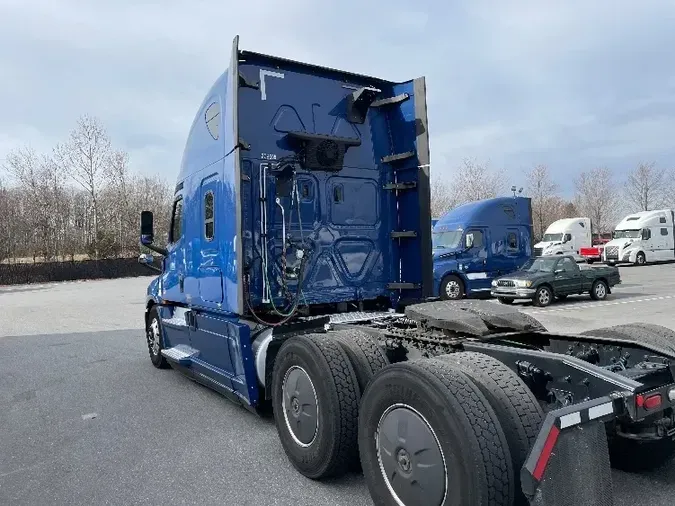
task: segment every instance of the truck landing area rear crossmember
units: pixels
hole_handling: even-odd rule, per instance
[[[161,268],[149,254],[138,260],[159,272],[146,293],[145,327],[149,357],[156,368],[174,368],[255,413],[273,414],[282,447],[293,466],[310,479],[321,479],[361,467],[374,504],[404,506],[612,506],[611,466],[635,472],[663,465],[675,456],[675,331],[648,322],[609,326],[577,334],[549,332],[540,322],[514,308],[487,301],[442,301],[433,299],[428,132],[424,78],[397,83],[240,50],[235,37],[230,66],[204,98],[191,128],[176,187],[167,247],[155,246],[152,212],[141,214],[141,244],[161,255]]]

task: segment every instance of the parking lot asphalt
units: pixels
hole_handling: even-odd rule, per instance
[[[157,370],[150,364],[141,327],[145,288],[150,278],[7,287],[0,287],[0,311],[3,317],[0,327],[0,505],[144,505],[148,504],[315,505],[372,505],[362,477],[358,473],[324,483],[309,481],[297,473],[288,462],[279,443],[273,421],[257,417],[172,370]],[[544,309],[522,307],[552,330],[575,332],[612,324],[639,321],[658,323],[675,329],[675,313],[671,290],[675,283],[675,264],[620,268],[624,282],[605,302],[593,302],[582,296]],[[641,475],[613,472],[616,506],[663,506],[672,504],[675,493],[675,464]]]

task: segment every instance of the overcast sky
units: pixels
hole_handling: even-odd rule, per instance
[[[515,183],[522,183],[522,169],[541,162],[550,165],[564,190],[572,190],[570,175],[602,163],[623,172],[641,160],[653,160],[662,165],[675,165],[675,64],[671,55],[675,42],[675,1],[573,0],[558,1],[500,0],[429,1],[299,0],[166,0],[153,2],[134,0],[0,0],[0,161],[12,147],[28,143],[45,152],[65,137],[81,113],[95,114],[103,121],[117,146],[130,151],[132,168],[149,173],[162,172],[171,182],[176,176],[188,128],[205,93],[228,63],[232,37],[240,35],[239,47],[396,80],[427,76],[432,170],[449,176],[463,157],[475,157],[508,170]]]

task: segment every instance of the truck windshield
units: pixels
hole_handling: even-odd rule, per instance
[[[452,231],[436,232],[432,234],[432,243],[434,249],[443,248],[455,248],[459,247],[462,237],[462,230],[454,230]]]
[[[545,257],[536,257],[538,258],[531,259],[526,262],[521,269],[521,270],[529,272],[552,272],[555,265],[559,258],[555,257],[547,258]]]
[[[554,233],[545,233],[542,240],[544,242],[549,242],[562,241],[563,237],[563,233],[552,234]]]
[[[641,238],[641,230],[615,230],[612,235],[612,239],[635,238]]]

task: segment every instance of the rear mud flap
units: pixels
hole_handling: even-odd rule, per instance
[[[609,396],[564,408],[549,413],[529,456],[521,471],[521,480],[523,492],[532,506],[613,506],[613,488],[607,438],[604,421],[614,416],[614,402]]]

